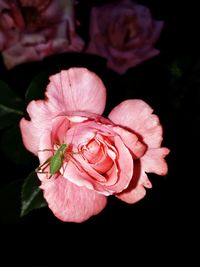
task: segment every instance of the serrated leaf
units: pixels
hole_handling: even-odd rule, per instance
[[[32,100],[44,99],[44,92],[49,81],[49,74],[47,72],[43,72],[39,74],[32,80],[32,81],[27,90],[25,95],[26,103],[27,104]]]
[[[21,216],[23,216],[27,214],[34,209],[38,209],[47,206],[47,204],[43,196],[41,189],[39,188],[38,179],[38,178],[35,172],[31,172],[27,178],[26,178],[22,187],[21,199],[22,203],[21,210]]]
[[[18,125],[14,125],[2,133],[1,140],[1,147],[4,154],[17,165],[24,165],[32,161],[33,159],[33,155],[25,149],[24,144],[23,146],[20,130]]]

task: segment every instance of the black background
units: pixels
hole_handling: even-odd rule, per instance
[[[4,68],[2,60],[0,66],[0,78],[9,84],[12,89],[23,99],[27,88],[33,78],[39,73],[44,70],[50,74],[56,73],[60,70],[75,66],[85,67],[97,73],[102,79],[108,91],[106,111],[105,109],[105,117],[113,107],[125,99],[132,98],[141,98],[152,106],[159,117],[164,130],[164,138],[163,145],[169,148],[172,152],[166,157],[169,167],[169,172],[164,178],[153,174],[148,175],[154,187],[147,191],[146,198],[133,205],[129,205],[113,197],[109,197],[107,207],[98,215],[81,224],[71,223],[64,223],[55,218],[48,208],[33,211],[22,219],[18,219],[16,214],[19,208],[16,199],[21,193],[17,191],[1,200],[0,220],[2,224],[31,225],[39,225],[43,228],[50,224],[60,227],[68,233],[80,231],[86,231],[86,227],[95,230],[94,234],[105,229],[110,230],[111,234],[117,231],[117,235],[128,235],[131,240],[140,232],[143,237],[151,233],[153,241],[154,234],[158,234],[163,241],[167,236],[171,237],[171,245],[191,235],[196,221],[196,212],[193,212],[198,201],[197,185],[198,177],[198,159],[195,155],[199,150],[198,138],[199,134],[198,126],[200,121],[199,109],[200,91],[200,61],[198,36],[200,33],[198,28],[199,20],[197,8],[192,1],[186,4],[181,1],[137,1],[149,7],[154,18],[158,20],[164,20],[165,24],[160,39],[155,46],[161,51],[160,55],[145,62],[134,68],[129,69],[124,75],[119,75],[106,68],[105,60],[97,56],[86,55],[79,53],[68,53],[52,56],[42,61],[20,65],[9,71]],[[32,157],[30,162],[20,165],[10,160],[0,148],[1,179],[0,184],[2,188],[10,182],[24,178],[37,166],[38,162],[36,158]],[[88,37],[89,12],[92,5],[101,3],[104,1],[79,1],[77,12],[81,25],[78,32],[87,43]],[[183,75],[177,79],[170,70],[172,62],[178,62]]]

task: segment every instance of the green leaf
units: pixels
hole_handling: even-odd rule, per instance
[[[4,154],[12,161],[16,164],[19,165],[23,164],[24,165],[33,161],[33,155],[25,149],[25,148],[22,141],[21,134],[18,124],[13,126],[3,132],[1,136],[1,148]]]
[[[22,100],[11,90],[7,84],[2,81],[0,81],[0,129],[2,129],[9,126],[14,123],[18,122],[23,115],[23,113],[21,110],[23,105],[22,104]]]
[[[1,187],[0,192],[0,221],[4,223],[15,223],[19,221],[20,219],[20,211],[21,205],[20,201],[22,182],[24,181],[20,180],[17,180]]]
[[[22,111],[13,109],[8,107],[1,104],[0,105],[0,129],[3,129],[15,123],[19,122],[19,121],[23,115],[23,113]]]
[[[32,100],[44,99],[44,92],[49,81],[49,74],[46,72],[42,72],[36,76],[32,81],[27,90],[25,96],[26,104],[27,104]]]
[[[41,190],[39,187],[38,180],[38,178],[35,172],[31,172],[27,178],[26,178],[22,187],[21,199],[22,203],[21,210],[21,216],[23,216],[27,214],[34,209],[42,208],[43,207],[47,206],[47,204],[44,198]]]
[[[0,80],[0,104],[7,107],[12,108],[14,110],[22,110],[23,108],[23,103],[22,99],[17,96],[16,93],[12,91],[10,87],[4,82]]]

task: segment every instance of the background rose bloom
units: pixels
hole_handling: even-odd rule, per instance
[[[133,2],[130,0],[123,0],[101,6],[92,8],[90,23],[90,43],[85,52],[99,55],[108,59],[107,67],[121,74],[131,67],[133,67],[150,58],[159,54],[159,51],[153,47],[155,43],[158,39],[163,26],[163,22],[153,20],[148,8]]]
[[[1,14],[0,23],[0,46],[5,64],[7,68],[11,68],[18,64],[30,61],[40,60],[47,56],[52,54],[70,51],[75,51],[77,52],[82,50],[84,44],[80,37],[75,33],[74,10],[74,2],[71,0],[57,0],[59,1],[51,0],[46,1],[36,0],[20,0],[17,5],[16,1],[9,1],[6,7],[4,4],[0,10]]]
[[[17,1],[8,1],[0,0],[0,51],[2,51],[6,49],[14,44],[19,41],[20,37],[20,32],[21,30],[24,26],[24,21],[19,7],[16,2]]]
[[[20,125],[23,141],[27,149],[39,157],[42,173],[38,173],[45,198],[50,208],[57,217],[64,221],[81,222],[98,213],[106,206],[107,196],[113,195],[128,203],[134,203],[144,197],[145,193],[144,187],[151,188],[151,183],[147,177],[146,172],[152,172],[164,176],[167,172],[167,165],[164,158],[170,151],[166,148],[161,147],[162,137],[162,129],[158,117],[152,113],[151,107],[142,100],[126,100],[114,108],[106,119],[101,116],[104,110],[106,101],[106,90],[101,80],[93,73],[83,68],[70,68],[50,77],[50,81],[46,93],[46,100],[32,101],[28,105],[27,110],[31,120],[22,119]],[[50,176],[50,163],[44,164],[47,159],[53,156],[62,144],[66,144],[67,148],[60,169],[54,174]]]

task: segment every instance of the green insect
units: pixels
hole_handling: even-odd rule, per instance
[[[49,180],[52,176],[53,175],[57,173],[55,172],[58,172],[62,166],[63,162],[65,158],[66,151],[68,150],[68,145],[66,144],[62,144],[56,151],[54,155],[53,156],[48,158],[45,162],[36,168],[35,171],[38,173],[45,173],[47,172],[43,172],[43,168],[42,167],[49,164],[50,166],[50,173]],[[47,149],[45,149],[41,151],[50,151]]]

